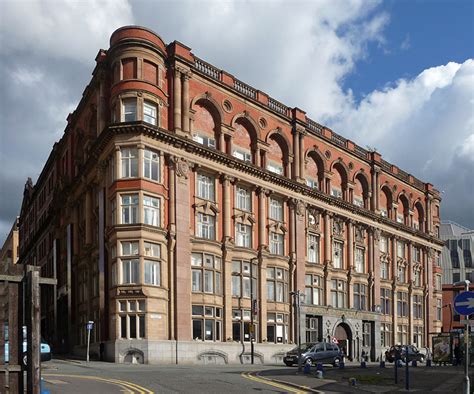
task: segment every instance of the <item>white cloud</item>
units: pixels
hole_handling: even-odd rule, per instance
[[[474,162],[474,133],[473,133],[466,138],[461,145],[460,148],[459,156],[461,157],[465,157],[467,160],[472,161]]]
[[[8,0],[1,3],[1,11],[3,15],[0,25],[0,46],[4,52],[15,51],[27,51],[34,54],[44,55],[54,58],[68,58],[90,64],[100,47],[108,47],[108,39],[112,31],[118,27],[133,22],[131,7],[126,0],[64,0],[60,1],[52,0],[22,0],[16,1]]]
[[[40,82],[43,78],[43,74],[40,70],[36,69],[30,69],[21,66],[11,72],[11,76],[13,80],[18,84],[23,85],[26,87],[30,87]]]

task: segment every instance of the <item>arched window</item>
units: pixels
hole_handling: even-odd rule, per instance
[[[347,176],[346,172],[344,168],[341,163],[336,163],[333,167],[333,173],[331,181],[331,187],[330,194],[334,197],[341,198],[339,199],[344,199],[345,194],[347,187]]]
[[[252,136],[253,134],[253,128],[250,123],[245,119],[238,119],[235,124],[235,130],[233,138],[232,149],[232,156],[238,159],[249,162],[255,163],[254,154],[254,145]]]
[[[217,115],[214,112],[209,104],[202,100],[199,100],[194,107],[195,112],[194,117],[192,136],[193,136],[193,140],[205,146],[212,148],[216,148],[219,135],[219,130],[218,126],[220,122]]]
[[[408,225],[409,223],[409,203],[407,198],[404,194],[400,194],[398,198],[398,204],[396,222],[401,223]]]
[[[419,200],[415,205],[413,221],[413,227],[418,230],[424,231],[424,210],[421,202]]]
[[[353,192],[353,200],[352,202],[356,205],[360,207],[368,208],[368,183],[366,178],[362,174],[358,174],[355,178],[355,186]]]
[[[268,140],[269,145],[269,149],[267,153],[266,169],[272,172],[282,175],[289,176],[288,169],[288,147],[283,137],[278,134],[272,134]]]
[[[379,194],[379,207],[381,215],[381,216],[391,218],[392,216],[391,211],[392,213],[392,193],[387,185],[383,186]]]
[[[324,166],[323,162],[321,158],[318,154],[314,152],[310,152],[308,155],[305,174],[307,186],[317,189],[323,189],[324,170]]]

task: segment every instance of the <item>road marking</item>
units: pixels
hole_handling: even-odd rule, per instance
[[[58,384],[67,384],[69,383],[61,380],[45,379],[43,380],[48,383],[57,385]]]
[[[43,374],[43,376],[48,377],[64,377],[84,379],[94,380],[112,384],[117,385],[121,387],[126,390],[130,393],[147,394],[154,394],[154,392],[147,389],[134,383],[126,381],[115,379],[108,379],[99,377],[91,376],[77,375],[55,374]]]
[[[279,382],[268,379],[260,376],[256,376],[249,372],[241,372],[241,376],[247,379],[275,387],[285,390],[287,392],[301,394],[310,393],[308,392],[322,393],[322,392],[312,389],[308,387],[297,385],[295,384],[291,386],[283,382]]]

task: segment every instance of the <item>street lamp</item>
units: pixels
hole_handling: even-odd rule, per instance
[[[302,371],[301,348],[301,337],[300,322],[301,314],[300,303],[300,298],[304,298],[306,295],[299,290],[290,292],[290,295],[293,296],[293,303],[295,314],[295,321],[296,319],[295,325],[296,337],[298,349],[298,372]]]
[[[465,366],[464,370],[465,374],[464,379],[464,385],[465,393],[468,394],[470,393],[470,381],[468,372],[469,364],[469,315],[465,315],[465,331],[464,335],[465,349]],[[465,285],[465,291],[469,291],[470,280],[465,280],[458,282],[454,283],[454,286],[460,286]]]

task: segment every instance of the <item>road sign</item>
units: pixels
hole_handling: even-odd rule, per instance
[[[332,337],[332,343],[337,344],[339,343],[338,339],[336,337]]]
[[[457,295],[454,301],[454,308],[457,313],[461,315],[467,315],[474,314],[474,292],[469,291],[465,291]]]
[[[88,321],[90,322],[86,323],[86,329],[90,331],[91,330],[93,329],[94,322],[92,321]]]

